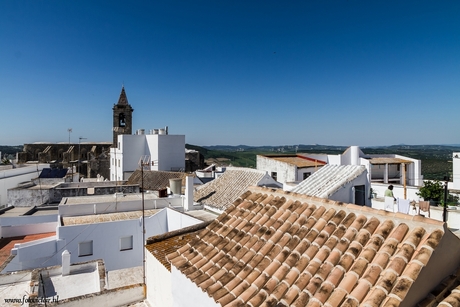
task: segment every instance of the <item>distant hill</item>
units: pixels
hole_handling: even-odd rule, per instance
[[[240,145],[236,146],[228,145],[198,146],[186,144],[186,148],[199,150],[207,160],[216,164],[256,168],[256,155],[261,154],[282,154],[303,153],[301,152],[312,153],[341,154],[349,147],[343,146],[319,145],[306,145],[302,144],[296,145],[272,146],[268,145],[264,146],[256,146]],[[460,145],[412,145],[398,144],[400,145],[383,146],[360,147],[365,154],[396,154],[422,160],[422,174],[425,179],[438,180],[442,180],[447,173],[452,178],[452,165],[451,158],[453,152],[460,152]]]
[[[239,146],[227,145],[199,146],[190,144],[186,144],[186,148],[196,150],[200,152],[208,162],[220,165],[228,165],[256,168],[256,155],[261,154],[288,154],[305,152],[310,153],[341,154],[349,147],[346,146],[318,145],[320,144],[307,145],[303,144],[295,145],[271,146],[272,145],[259,146],[237,145]],[[460,152],[460,145],[410,145],[401,144],[389,146],[378,146],[360,147],[365,154],[396,154],[422,160],[422,173],[425,179],[442,180],[447,173],[452,178],[452,163],[451,158],[453,152]],[[17,152],[23,151],[23,145],[12,146],[0,145],[1,156],[8,155],[14,158]]]
[[[11,146],[4,145],[0,145],[0,151],[2,155],[1,159],[2,158],[6,155],[15,157],[16,153],[18,152],[22,152],[23,150],[23,145]]]

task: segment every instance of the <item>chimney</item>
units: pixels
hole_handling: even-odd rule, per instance
[[[185,197],[185,206],[184,210],[187,211],[193,210],[193,199],[194,195],[193,190],[193,177],[191,176],[187,176],[186,178]]]
[[[62,276],[65,276],[70,275],[70,258],[71,254],[67,251],[69,250],[65,250],[62,254]]]

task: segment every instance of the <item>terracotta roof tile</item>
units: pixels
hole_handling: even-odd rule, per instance
[[[145,190],[151,190],[156,191],[167,188],[170,185],[169,180],[170,179],[182,178],[182,186],[185,187],[185,179],[188,175],[188,174],[181,172],[152,171],[144,171],[144,180],[143,182]],[[128,179],[127,184],[130,185],[137,184],[141,187],[142,181],[142,174],[141,170],[135,170]]]
[[[365,209],[360,211],[360,206],[344,205],[291,193],[263,188],[251,188],[249,193],[244,194],[236,206],[231,206],[199,235],[195,242],[168,257],[173,265],[190,279],[194,279],[201,289],[223,306],[360,306],[382,306],[386,304],[398,306],[404,300],[424,266],[428,265],[432,254],[444,237],[443,223],[401,219],[394,214],[390,215],[380,210]]]

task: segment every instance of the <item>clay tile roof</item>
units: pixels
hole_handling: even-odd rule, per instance
[[[366,171],[365,166],[349,165],[345,165],[341,166],[337,165],[325,165],[302,182],[291,191],[297,193],[324,198],[328,198],[342,187],[342,186],[351,181]]]
[[[144,171],[144,189],[147,190],[157,191],[169,187],[169,179],[181,178],[183,188],[185,185],[185,179],[187,176],[187,174],[182,172],[177,172],[155,171]],[[142,174],[141,170],[135,170],[133,174],[128,178],[127,184],[137,184],[141,187],[142,181]]]
[[[247,190],[249,186],[267,185],[280,187],[282,186],[275,181],[264,171],[257,170],[246,168],[239,168],[233,167],[227,169],[221,176],[199,187],[194,196],[194,202],[201,202],[201,203],[220,210],[225,210],[230,205],[243,193]]]
[[[326,202],[319,198],[268,188],[252,187],[184,247],[168,255],[167,259],[183,274],[222,306],[399,306],[403,301],[405,306],[414,306],[426,296],[429,287],[434,288],[441,279],[434,272],[451,272],[458,267],[460,259],[450,257],[446,262],[441,255],[448,255],[460,251],[460,240],[446,228],[444,223],[419,217],[401,219],[396,215],[377,210],[330,201]],[[447,300],[455,300],[460,292],[452,290]],[[432,257],[435,250],[437,257]]]
[[[171,272],[171,267],[170,262],[166,260],[166,255],[173,253],[182,248],[196,237],[199,231],[200,231],[211,223],[209,222],[204,222],[199,224],[184,228],[175,231],[169,232],[164,234],[151,237],[146,240],[146,249],[161,263]]]

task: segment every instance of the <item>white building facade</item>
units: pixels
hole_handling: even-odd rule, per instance
[[[8,189],[16,188],[20,183],[26,182],[39,177],[40,171],[46,168],[50,168],[49,164],[36,164],[22,167],[7,169],[0,170],[0,207],[8,205],[8,198],[7,193]]]
[[[453,166],[453,175],[452,182],[453,180],[452,189],[455,190],[460,191],[460,152],[454,152],[452,156]]]
[[[181,197],[170,198],[145,200],[145,217],[143,219],[141,202],[99,203],[94,204],[66,205],[60,206],[55,236],[18,245],[13,248],[12,253],[15,257],[9,262],[2,272],[6,272],[52,266],[61,264],[61,255],[64,250],[68,250],[70,254],[70,262],[74,263],[99,259],[103,259],[108,271],[138,266],[142,265],[142,256],[144,245],[143,239],[200,223],[203,221],[164,206],[181,206],[183,201]],[[145,228],[145,235],[142,233]]]
[[[273,179],[283,184],[290,183],[297,183],[303,181],[316,171],[326,163],[317,159],[311,159],[298,153],[297,155],[257,155],[256,159],[257,170],[266,171]]]
[[[127,180],[132,173],[140,167],[139,162],[142,157],[150,157],[143,161],[149,164],[144,166],[149,170],[162,171],[181,171],[185,170],[185,135],[171,135],[167,133],[167,129],[155,129],[150,131],[150,134],[144,134],[144,130],[140,128],[135,135],[118,135],[117,147],[110,150],[110,180]]]

